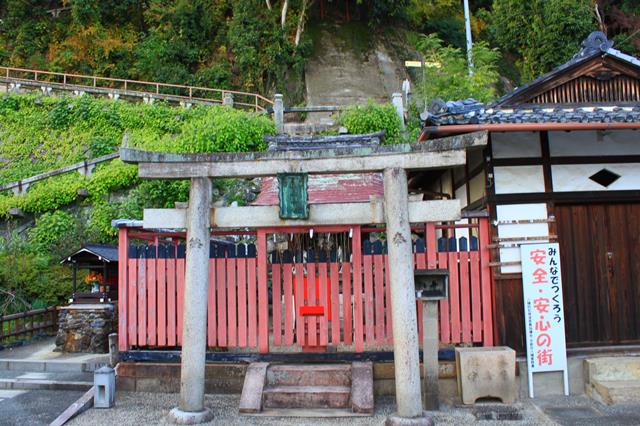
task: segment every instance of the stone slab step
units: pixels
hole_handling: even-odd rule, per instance
[[[621,404],[640,403],[640,380],[631,380],[593,380],[590,384],[592,388],[590,393],[592,397],[600,402],[608,405],[617,404]]]
[[[268,386],[264,389],[263,396],[263,408],[347,408],[351,409],[350,396],[351,398],[351,388],[347,386]]]
[[[271,365],[267,371],[267,381],[268,385],[273,386],[351,386],[351,365],[347,364],[331,364],[323,365],[319,364],[317,365]]]
[[[42,372],[71,372],[75,373],[86,372],[92,372],[101,367],[108,364],[108,357],[99,357],[94,360],[83,362],[79,362],[60,360],[31,360],[9,359],[0,359],[0,371]]]
[[[91,381],[67,381],[38,379],[0,379],[0,389],[27,390],[72,390],[85,391],[91,388],[95,384]]]
[[[322,408],[318,409],[308,408],[273,408],[271,409],[266,409],[257,413],[247,413],[246,415],[261,417],[279,417],[302,418],[335,418],[358,417],[366,417],[370,416],[369,414],[355,413],[349,409],[330,409]]]

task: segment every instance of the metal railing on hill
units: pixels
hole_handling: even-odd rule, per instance
[[[160,99],[172,102],[216,104],[227,104],[260,112],[265,112],[273,106],[273,101],[259,94],[247,92],[203,87],[115,78],[53,72],[38,70],[8,67],[0,67],[0,82],[53,90],[63,90],[115,96]]]

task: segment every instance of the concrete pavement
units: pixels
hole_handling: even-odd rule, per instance
[[[23,391],[9,390],[0,390],[0,425],[7,426],[35,426],[48,425],[84,393],[80,391],[42,390]]]

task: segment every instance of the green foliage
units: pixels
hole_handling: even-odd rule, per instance
[[[0,289],[9,292],[29,301],[34,305],[42,305],[57,304],[67,299],[72,288],[71,275],[69,269],[60,265],[59,259],[38,251],[34,249],[29,242],[14,234],[13,234],[6,238],[0,238]]]
[[[36,223],[34,227],[29,230],[29,241],[33,249],[37,252],[43,254],[56,253],[60,257],[64,256],[78,247],[81,238],[78,232],[80,225],[75,216],[67,212],[58,209],[57,211],[45,213],[36,219]]]
[[[395,107],[391,104],[378,104],[370,101],[365,105],[359,105],[350,107],[341,114],[340,119],[340,123],[348,129],[349,133],[358,134],[385,131],[384,143],[389,144],[400,143],[400,120],[396,112]]]
[[[69,204],[75,201],[78,197],[77,191],[85,185],[85,178],[76,173],[72,173],[58,176],[36,183],[23,195],[15,197],[16,203],[15,207],[21,208],[24,212],[36,214],[52,211]]]
[[[94,199],[101,198],[116,190],[129,187],[137,182],[137,166],[130,164],[124,164],[120,159],[115,159],[108,163],[99,165],[96,170],[92,175],[87,184],[87,188],[90,196]]]
[[[580,44],[589,33],[597,29],[591,0],[534,0],[525,2],[518,0],[494,0],[489,29],[499,47],[519,57],[516,64],[524,81],[532,79],[567,61],[579,50]]]
[[[215,87],[258,90],[266,94],[280,84],[287,72],[293,70],[297,79],[301,79],[305,59],[310,52],[310,43],[304,36],[298,44],[294,42],[302,1],[291,1],[286,25],[280,26],[279,4],[270,11],[262,0],[102,0],[69,0],[62,3],[70,8],[53,18],[48,10],[55,5],[33,0],[8,0],[0,8],[0,60],[5,65],[145,80]]]
[[[151,138],[139,131],[131,133],[130,142],[132,146],[149,149],[172,152],[237,152],[260,151],[267,148],[262,136],[276,133],[273,121],[266,116],[253,113],[249,113],[226,107],[212,107],[205,109],[201,109],[199,114],[190,121],[182,124],[175,134]]]
[[[426,65],[422,84],[417,87],[418,95],[427,103],[436,98],[447,100],[465,99],[470,97],[482,102],[490,101],[495,95],[495,86],[498,80],[497,62],[501,56],[497,50],[489,48],[486,43],[482,42],[475,43],[472,51],[473,59],[473,74],[469,74],[466,54],[460,49],[445,45],[435,34],[422,37],[417,46],[424,56]]]

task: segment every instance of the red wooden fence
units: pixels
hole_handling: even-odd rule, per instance
[[[270,263],[266,251],[266,240],[270,233],[300,231],[293,230],[258,229],[256,246],[212,245],[209,272],[207,343],[210,348],[245,348],[261,352],[278,351],[295,345],[306,350],[322,350],[331,345],[342,351],[390,350],[393,340],[388,265],[388,258],[382,242],[360,242],[370,231],[359,227],[317,227],[315,232],[336,232],[352,229],[352,259],[330,259],[292,258]],[[119,294],[120,350],[180,347],[181,341],[185,259],[184,246],[176,242],[158,244],[158,235],[148,234],[151,244],[130,247],[128,229],[120,229],[120,236],[120,267]],[[417,269],[444,268],[450,271],[449,300],[440,302],[440,340],[442,344],[472,343],[493,346],[492,295],[488,243],[488,219],[482,218],[469,225],[426,225],[420,230],[425,236],[415,242],[414,264]],[[418,323],[421,334],[421,305],[417,303]]]

